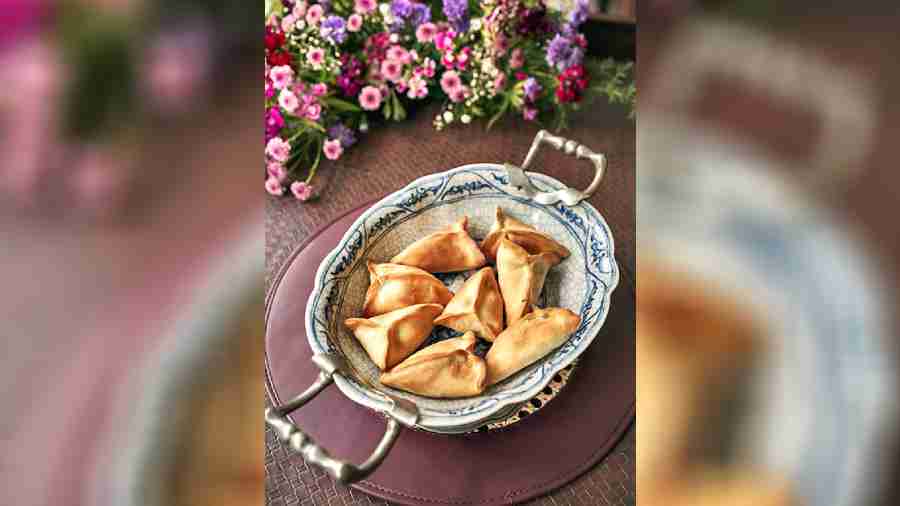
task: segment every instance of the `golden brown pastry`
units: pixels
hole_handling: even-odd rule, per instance
[[[364,317],[371,317],[416,304],[434,303],[443,305],[447,305],[453,297],[453,293],[439,280],[429,273],[419,268],[389,263],[376,264],[370,261],[367,265],[370,275],[370,285],[367,291],[363,311]]]
[[[494,341],[496,337],[503,329],[504,303],[492,268],[488,266],[483,268],[468,279],[458,292],[446,306],[443,312],[435,321],[435,325],[442,325],[461,332],[473,331],[478,336],[489,341]]]
[[[534,255],[530,254],[522,247],[502,237],[497,254],[497,267],[499,286],[505,305],[507,325],[512,326],[523,316],[532,310],[541,293],[547,274],[558,258],[555,253],[542,253]]]
[[[468,218],[464,217],[443,231],[433,233],[413,243],[391,259],[391,263],[401,264],[420,268],[430,272],[459,272],[479,268],[486,264],[486,258],[479,247],[466,231]]]
[[[416,350],[433,330],[434,320],[444,309],[440,304],[418,304],[366,319],[362,318],[350,318],[344,322],[353,332],[375,364],[382,370],[388,369],[400,362]]]
[[[574,312],[563,308],[538,309],[522,318],[516,323],[510,326],[499,335],[485,357],[488,373],[488,384],[494,384],[503,380],[518,371],[538,360],[565,342],[569,336],[577,330],[581,320]]]
[[[501,208],[497,206],[495,223],[481,244],[481,249],[489,260],[495,261],[501,238],[506,238],[521,246],[531,254],[552,253],[556,255],[556,260],[554,264],[569,256],[569,250],[549,236],[520,221],[506,215]]]
[[[468,331],[465,335],[436,343],[417,352],[386,373],[382,374],[380,380],[382,384],[424,396],[442,398],[455,398],[479,395],[484,389],[486,377],[486,368],[484,360],[474,354],[476,339],[474,333]]]

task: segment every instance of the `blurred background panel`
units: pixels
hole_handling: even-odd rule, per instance
[[[899,111],[892,94],[900,75],[895,57],[897,9],[885,2],[867,9],[848,3],[650,0],[639,5],[638,222],[640,255],[638,273],[638,457],[639,494],[653,504],[896,504],[900,469],[897,441],[897,343],[896,289],[900,286],[900,241],[895,223],[900,176],[894,168]]]
[[[120,435],[133,427],[140,399],[158,387],[162,377],[142,372],[173,348],[172,340],[203,341],[217,334],[229,351],[244,349],[245,363],[226,362],[232,369],[254,371],[238,378],[256,377],[249,389],[235,384],[232,402],[243,406],[238,412],[256,412],[262,405],[261,363],[256,345],[262,333],[239,316],[246,305],[262,302],[262,203],[257,187],[261,133],[258,113],[261,30],[259,6],[244,2],[193,2],[129,0],[11,0],[0,4],[0,81],[5,86],[0,101],[0,273],[3,282],[0,315],[5,354],[0,361],[0,398],[5,406],[0,471],[0,504],[101,504],[93,498],[106,497],[110,504],[124,504],[95,488],[98,482],[109,485],[116,460],[143,439]],[[174,330],[211,298],[211,279],[231,279],[229,290],[250,295],[232,300],[227,312],[208,315],[206,334],[172,337]],[[261,466],[261,421],[255,434],[238,441]],[[237,473],[249,491],[262,477]],[[175,425],[181,421],[161,410],[156,416]],[[259,254],[247,256],[248,246]]]

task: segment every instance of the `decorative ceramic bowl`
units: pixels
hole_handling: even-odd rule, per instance
[[[453,434],[469,432],[508,414],[541,391],[559,371],[574,361],[591,344],[604,323],[619,276],[611,231],[600,213],[583,199],[599,185],[606,159],[578,144],[541,132],[523,166],[528,166],[541,141],[594,163],[597,173],[593,184],[584,194],[568,188],[556,179],[508,165],[473,164],[420,178],[374,205],[354,222],[337,247],[320,264],[306,311],[307,340],[323,373],[319,382],[295,400],[273,410],[286,414],[309,400],[333,379],[343,394],[355,402],[388,415],[390,425],[382,445],[389,446],[399,429],[397,421],[402,425],[436,433]],[[581,324],[565,343],[537,362],[474,397],[458,399],[437,399],[415,395],[379,384],[380,371],[344,323],[347,318],[360,316],[369,280],[366,261],[385,262],[415,240],[445,227],[463,216],[468,216],[468,233],[479,242],[494,223],[496,207],[552,236],[571,251],[571,256],[553,268],[548,275],[539,305],[568,308],[581,316]],[[266,417],[285,439],[298,438],[297,450],[308,454],[322,451],[285,418],[272,413]],[[323,466],[344,482],[359,479],[359,468],[345,467],[343,476],[337,468],[344,464],[332,459]],[[436,275],[453,290],[457,290],[472,272]],[[460,334],[437,326],[425,345]]]

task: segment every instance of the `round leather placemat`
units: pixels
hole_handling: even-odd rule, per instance
[[[445,436],[410,430],[404,431],[381,467],[366,480],[352,486],[369,494],[404,504],[493,505],[525,500],[546,493],[572,480],[602,459],[631,425],[634,415],[635,385],[634,324],[634,294],[632,282],[624,280],[615,291],[608,319],[593,345],[581,356],[576,376],[552,403],[524,420],[503,429],[457,436]],[[275,279],[267,301],[266,358],[267,387],[273,402],[281,402],[309,387],[319,372],[310,360],[311,353],[306,340],[304,325],[305,307],[319,262],[337,243],[366,205],[349,213],[323,229],[298,248]],[[306,407],[293,413],[294,421],[337,457],[355,462],[364,461],[384,432],[384,419],[344,397],[336,387],[329,387]]]

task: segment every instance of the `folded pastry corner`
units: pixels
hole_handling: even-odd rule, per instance
[[[370,261],[366,263],[370,276],[370,284],[366,293],[363,311],[363,316],[367,318],[417,304],[434,303],[444,305],[448,304],[453,297],[453,293],[439,280],[426,271],[418,268],[398,264],[386,263],[377,264]]]
[[[393,263],[416,267],[431,272],[459,272],[478,268],[484,266],[487,262],[486,258],[476,242],[469,235],[467,231],[468,218],[464,216],[446,229],[428,235],[411,244],[390,260]]]
[[[476,338],[473,332],[468,332],[462,336],[442,341],[424,348],[380,376],[380,380],[382,384],[423,396],[439,398],[456,398],[473,396],[481,393],[484,389],[487,375],[486,365],[483,359],[474,354]]]
[[[497,383],[540,359],[565,342],[569,336],[578,329],[581,319],[577,314],[565,308],[538,309],[526,315],[503,331],[497,338],[489,350],[485,359],[488,373],[488,386]]]
[[[478,336],[489,341],[494,341],[497,335],[503,330],[504,304],[492,267],[488,266],[483,268],[469,278],[446,306],[442,314],[435,320],[435,324],[445,326],[461,332],[472,331]]]
[[[568,257],[570,253],[568,249],[547,235],[528,225],[505,214],[499,205],[496,209],[496,218],[494,224],[481,244],[481,249],[489,260],[495,262],[501,239],[506,238],[521,246],[531,254],[550,253],[555,254],[555,264]]]
[[[430,334],[434,325],[434,319],[444,310],[441,304],[417,304],[370,318],[350,318],[345,321],[346,326],[350,329],[376,365],[382,370],[391,368],[415,351]]]
[[[505,306],[507,325],[512,326],[523,316],[532,310],[540,295],[550,268],[557,263],[555,253],[548,253],[530,254],[522,247],[505,238],[501,238],[497,254],[497,269],[499,286]]]

